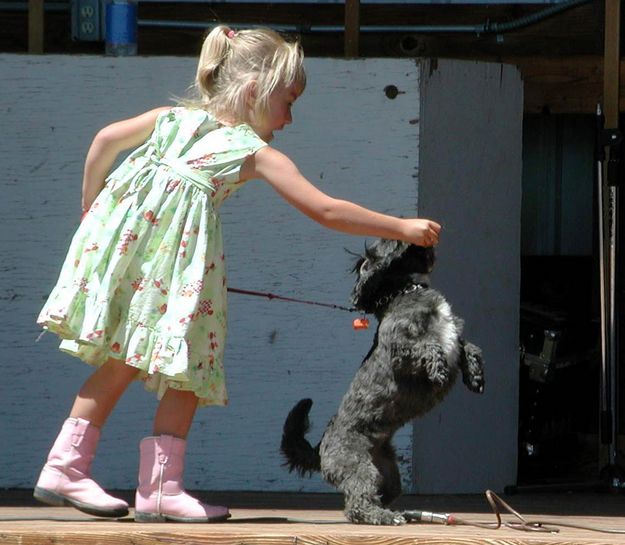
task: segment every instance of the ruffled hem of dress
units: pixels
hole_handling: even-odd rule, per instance
[[[62,339],[60,350],[80,359],[89,364],[98,367],[105,363],[109,358],[117,359],[140,370],[138,380],[144,382],[145,390],[156,392],[159,400],[168,388],[189,391],[193,391],[199,400],[199,406],[218,405],[227,405],[228,401],[223,372],[223,364],[212,354],[199,354],[189,349],[188,343],[184,337],[163,333],[135,322],[127,321],[120,325],[110,337],[110,341],[105,341],[104,329],[98,327],[98,317],[89,324],[83,321],[79,331],[68,322],[65,316],[48,314],[40,316],[37,323],[46,330],[56,334]],[[200,386],[193,380],[192,374],[209,376],[209,380],[202,378]]]

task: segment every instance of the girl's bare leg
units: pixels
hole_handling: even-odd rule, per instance
[[[153,432],[154,436],[169,435],[182,439],[186,439],[198,404],[198,399],[193,392],[187,391],[177,390],[170,388],[166,392],[159,404],[155,415]]]
[[[121,396],[138,373],[138,369],[132,367],[119,360],[110,358],[107,362],[100,367],[86,380],[75,399],[73,406],[70,412],[70,417],[85,419],[95,426],[102,427]]]

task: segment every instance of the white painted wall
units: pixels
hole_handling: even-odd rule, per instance
[[[32,487],[48,449],[80,385],[91,368],[57,351],[57,339],[48,333],[37,343],[36,315],[55,279],[79,215],[81,170],[86,150],[97,129],[109,122],[167,103],[170,95],[182,95],[194,75],[194,58],[124,58],[0,55],[0,164],[2,168],[0,210],[0,248],[4,258],[0,266],[0,361],[5,378],[0,384],[0,487]],[[350,314],[321,308],[231,295],[229,336],[226,365],[231,402],[228,407],[199,410],[191,435],[186,475],[187,487],[211,490],[331,490],[317,476],[309,480],[289,475],[281,465],[278,448],[283,420],[291,405],[303,396],[314,398],[312,439],[318,438],[368,349],[374,331],[353,333]],[[307,177],[325,191],[392,214],[412,215],[416,211],[420,108],[420,70],[411,60],[377,59],[355,60],[307,59],[309,86],[294,108],[295,122],[273,144],[293,157]],[[343,250],[361,251],[365,240],[327,231],[296,213],[260,182],[252,182],[222,208],[231,286],[347,305],[352,280],[348,272],[352,258]],[[134,488],[139,439],[150,432],[155,399],[134,384],[121,402],[105,429],[94,468],[95,476],[108,488]],[[410,483],[412,450],[410,425],[397,438],[406,484]],[[517,398],[489,398],[504,405],[506,422],[512,429]],[[483,468],[485,481],[493,470],[493,489],[514,478],[508,463],[504,480],[489,466]],[[508,435],[492,438],[494,448],[516,449]],[[402,91],[395,100],[387,99],[382,89],[392,83]],[[475,396],[468,406],[471,412],[487,402]],[[508,315],[505,321],[515,327],[519,315]],[[487,339],[494,331],[490,328],[475,333]],[[466,232],[464,242],[474,244],[477,238]],[[498,365],[516,367],[517,361],[500,361]],[[473,417],[462,429],[480,424]],[[476,487],[470,478],[461,490]]]

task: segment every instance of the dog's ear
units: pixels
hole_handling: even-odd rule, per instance
[[[361,265],[365,258],[360,254],[352,251],[347,248],[344,248],[345,253],[346,252],[355,259],[354,265],[351,266],[349,270],[350,273],[355,273],[359,270]],[[366,249],[366,243],[365,245],[365,251]]]
[[[377,239],[371,244],[365,246],[365,253],[356,262],[352,270],[358,276],[352,293],[351,302],[359,309],[365,312],[372,312],[376,309],[381,290],[384,284],[388,282],[388,273],[394,262],[398,260],[411,245],[400,241],[385,239]]]

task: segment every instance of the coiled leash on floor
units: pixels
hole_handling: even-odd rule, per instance
[[[441,513],[435,513],[424,511],[407,511],[414,517],[417,522],[442,524],[447,525],[461,525],[496,530],[503,527],[519,531],[557,533],[561,530],[557,527],[565,527],[611,534],[625,534],[625,529],[615,529],[563,522],[554,520],[528,520],[492,491],[488,489],[485,494],[496,518],[496,522],[482,521],[474,521],[460,518],[453,514]],[[518,519],[515,521],[502,521],[502,509]]]
[[[522,531],[541,532],[546,532],[555,533],[559,531],[557,528],[543,525],[545,523],[538,521],[528,521],[519,513],[493,492],[488,489],[485,493],[487,500],[491,507],[496,518],[496,522],[480,521],[473,521],[461,518],[455,515],[447,513],[436,513],[425,511],[406,511],[406,513],[411,520],[422,523],[434,523],[446,525],[462,525],[495,530],[504,527]],[[506,521],[502,520],[502,509],[516,517],[517,521]]]
[[[564,527],[610,534],[620,534],[625,535],[625,529],[605,528],[587,525],[569,523],[553,520],[528,520],[490,489],[484,494],[497,520],[493,522],[487,521],[475,521],[461,518],[453,514],[413,510],[399,511],[399,513],[407,515],[408,523],[417,523],[426,524],[431,523],[452,526],[468,526],[486,529],[497,530],[503,527],[520,531],[550,533],[559,533],[559,527]],[[346,524],[346,521],[339,521],[315,520],[284,517],[261,517],[257,519],[252,517],[243,519],[231,519],[228,523],[249,522],[284,523],[317,524]],[[506,512],[516,517],[517,521],[504,521],[501,516]]]

